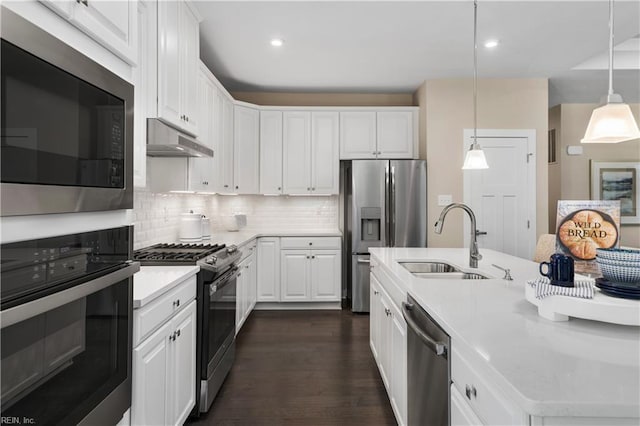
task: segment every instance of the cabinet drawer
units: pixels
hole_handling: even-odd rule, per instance
[[[526,416],[520,409],[497,390],[481,379],[480,377],[467,361],[460,355],[458,351],[452,350],[451,371],[453,384],[472,409],[475,414],[481,419],[484,424],[497,424],[524,425]],[[467,395],[467,386],[469,389],[469,395]],[[454,341],[451,346],[455,345]]]
[[[341,237],[281,237],[281,249],[341,249]]]
[[[255,239],[254,239],[244,244],[238,247],[238,248],[242,253],[241,257],[238,261],[238,263],[242,262],[245,259],[251,255],[256,251],[257,240]]]
[[[195,299],[196,295],[197,281],[196,275],[190,277],[182,283],[177,286],[148,305],[140,309],[134,311],[134,327],[133,345],[134,347],[160,326],[175,313],[181,310],[188,305],[190,301]]]

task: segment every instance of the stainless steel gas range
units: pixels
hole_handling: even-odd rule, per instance
[[[235,263],[241,258],[241,253],[235,245],[213,244],[158,244],[134,252],[134,259],[147,266],[196,264],[201,267],[197,277],[197,327],[196,372],[197,376],[196,403],[192,415],[196,416],[207,412],[232,366],[235,354],[236,283],[238,269]]]

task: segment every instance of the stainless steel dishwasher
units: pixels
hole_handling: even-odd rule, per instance
[[[450,338],[440,327],[418,304],[414,299],[408,296],[408,301],[403,303],[402,313],[408,325],[407,341],[408,361],[407,367],[408,383],[408,426],[414,426],[428,425],[433,426],[448,426],[450,422],[450,364],[449,359]]]

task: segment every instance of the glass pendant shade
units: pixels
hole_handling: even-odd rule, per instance
[[[592,114],[584,137],[580,143],[617,143],[636,139],[640,139],[640,131],[630,108],[626,103],[608,103],[595,109]]]
[[[488,169],[489,167],[487,163],[485,155],[483,150],[478,146],[476,148],[476,144],[473,144],[467,152],[462,169],[464,170],[481,169]]]

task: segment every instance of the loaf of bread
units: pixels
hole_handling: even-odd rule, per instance
[[[591,210],[580,210],[574,214],[560,226],[558,236],[561,242],[571,253],[576,258],[584,260],[591,260],[596,258],[596,248],[611,248],[616,244],[618,236],[616,226],[607,220],[598,212]]]

